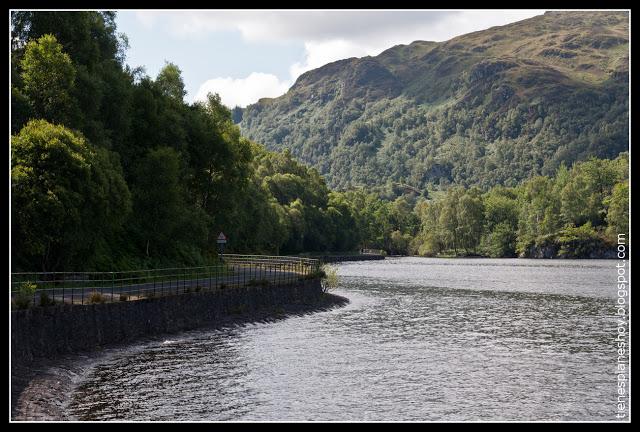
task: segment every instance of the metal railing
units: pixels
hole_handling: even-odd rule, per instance
[[[361,249],[360,252],[363,255],[386,255],[386,251],[381,249]]]
[[[281,286],[295,283],[308,278],[316,277],[320,268],[320,260],[296,257],[224,254],[220,264],[210,266],[107,272],[59,272],[11,273],[11,299],[15,307],[44,306],[56,303],[85,304],[134,300],[203,291],[248,286]]]

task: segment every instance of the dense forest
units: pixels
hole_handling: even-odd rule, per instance
[[[628,156],[624,152],[614,160],[590,159],[566,168],[561,162],[553,175],[532,177],[520,185],[485,188],[457,186],[427,189],[392,182],[377,189],[354,188],[332,192],[318,170],[297,161],[292,150],[271,151],[243,136],[233,117],[239,113],[224,106],[217,95],[210,94],[206,102],[184,103],[185,90],[179,66],[168,62],[155,78],[147,75],[143,68],[131,69],[124,64],[127,36],[117,33],[114,12],[13,12],[11,16],[11,167],[12,271],[67,271],[128,269],[203,264],[216,260],[216,237],[222,230],[229,238],[229,252],[291,254],[307,252],[352,251],[362,247],[381,248],[392,254],[519,256],[600,256],[610,249],[618,233],[628,232]]]
[[[303,74],[285,95],[271,99],[266,98],[236,113],[243,134],[273,150],[290,149],[294,156],[316,168],[327,180],[330,187],[342,190],[358,187],[386,186],[390,181],[420,189],[444,189],[453,184],[480,187],[484,190],[496,185],[515,186],[532,174],[553,175],[563,162],[568,165],[594,157],[614,158],[629,147],[628,108],[629,16],[627,12],[588,12],[551,12],[511,24],[463,35],[445,42],[415,42],[390,48],[377,56],[339,60]]]
[[[618,234],[624,234],[627,241],[629,230],[629,212],[628,154],[624,153],[614,160],[593,159],[575,164],[570,170],[562,164],[555,176],[534,176],[516,187],[496,186],[483,193],[479,188],[455,186],[431,199],[408,193],[392,201],[379,201],[376,195],[358,191],[347,192],[344,196],[353,204],[357,220],[372,218],[371,223],[362,225],[372,229],[362,237],[368,247],[383,248],[391,253],[430,256],[474,256],[552,258],[613,257]]]
[[[122,63],[127,45],[126,36],[117,34],[113,12],[16,12],[12,14],[13,33],[11,62],[12,130],[12,254],[14,270],[101,270],[201,264],[216,258],[216,237],[221,230],[230,238],[229,250],[239,252],[297,253],[306,250],[330,250],[356,247],[354,241],[335,232],[353,224],[339,202],[334,204],[324,181],[317,172],[296,162],[289,154],[268,152],[259,145],[243,138],[217,95],[210,95],[206,103],[186,104],[183,100],[185,93],[180,68],[168,62],[154,80],[141,69],[131,70]]]

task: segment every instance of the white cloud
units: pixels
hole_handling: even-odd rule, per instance
[[[305,57],[303,61],[294,63],[290,68],[290,72],[292,83],[300,75],[305,72],[322,66],[328,63],[338,60],[353,57],[360,57],[368,55],[372,52],[370,47],[350,41],[342,39],[336,39],[338,40],[316,41],[305,42]]]
[[[146,26],[161,25],[173,34],[184,38],[201,37],[207,33],[234,30],[240,32],[245,40],[250,42],[297,41],[321,41],[341,39],[365,43],[374,41],[379,44],[389,39],[410,39],[406,43],[416,40],[426,40],[443,41],[462,34],[531,17],[544,12],[540,10],[464,10],[460,11],[432,10],[382,10],[378,11],[348,10],[286,10],[282,11],[266,10],[257,10],[137,11],[136,16]]]
[[[408,44],[416,40],[444,41],[460,35],[532,17],[544,13],[539,10],[491,10],[437,11],[414,10],[386,11],[299,11],[272,11],[219,10],[215,11],[138,11],[137,16],[145,27],[160,25],[176,37],[183,39],[206,37],[210,33],[224,31],[238,31],[245,41],[253,43],[278,42],[291,42],[304,43],[305,51],[304,58],[289,66],[290,76],[282,79],[270,74],[254,73],[245,78],[213,78],[202,84],[195,99],[201,99],[210,88],[218,92],[227,105],[244,105],[255,102],[262,97],[274,97],[283,94],[302,73],[340,59],[370,55],[374,56],[395,45]]]
[[[280,81],[274,74],[258,73],[254,72],[245,78],[230,78],[232,77],[210,79],[201,85],[194,99],[196,101],[205,101],[208,93],[219,93],[222,103],[231,108],[237,106],[245,107],[249,104],[254,103],[259,99],[265,97],[276,97],[285,93],[288,89],[291,83],[288,81]]]

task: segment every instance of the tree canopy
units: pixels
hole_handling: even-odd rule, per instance
[[[588,158],[571,166],[559,165],[552,175],[529,175],[522,184],[488,187],[483,181],[459,181],[463,168],[442,165],[446,153],[475,164],[478,160],[468,145],[470,138],[452,137],[453,125],[465,120],[451,113],[431,124],[444,144],[441,155],[425,155],[425,165],[413,159],[389,152],[389,169],[402,165],[433,176],[451,172],[453,184],[418,186],[419,182],[389,180],[375,188],[352,186],[344,191],[331,190],[319,170],[298,161],[296,151],[271,151],[243,136],[236,122],[247,112],[223,106],[219,95],[211,94],[202,102],[186,103],[181,69],[169,61],[154,80],[140,68],[130,69],[123,64],[126,37],[116,33],[114,12],[42,12],[12,12],[11,67],[11,108],[12,265],[14,270],[70,271],[127,269],[202,264],[216,260],[216,237],[221,230],[229,237],[229,252],[289,254],[356,250],[360,248],[384,249],[391,254],[517,256],[591,256],[605,253],[620,233],[628,233],[628,154],[622,153],[615,159]],[[371,148],[396,148],[399,142],[386,140],[370,122],[362,121],[351,124],[335,154],[368,165]],[[325,118],[327,130],[312,125],[303,150],[336,172],[353,168],[339,160],[321,159],[327,145],[322,137],[332,137],[332,118]],[[416,109],[406,106],[397,108],[405,114],[384,120],[392,132],[403,122],[425,119]],[[505,162],[515,148],[496,140],[490,150]],[[391,134],[411,143],[424,138],[400,132]],[[345,119],[363,107],[345,106],[340,110]],[[290,131],[278,127],[283,139],[291,139]],[[521,144],[534,148],[540,143],[525,141]],[[375,171],[384,178],[389,173]]]

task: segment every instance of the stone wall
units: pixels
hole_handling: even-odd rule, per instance
[[[201,326],[213,324],[234,315],[250,313],[295,304],[316,304],[322,297],[322,289],[319,278],[282,286],[254,286],[228,288],[163,297],[140,300],[88,305],[59,305],[47,307],[35,307],[11,312],[11,352],[13,364],[29,362],[37,358],[53,358],[61,354],[90,350],[110,344],[131,341],[144,336],[193,329]]]

